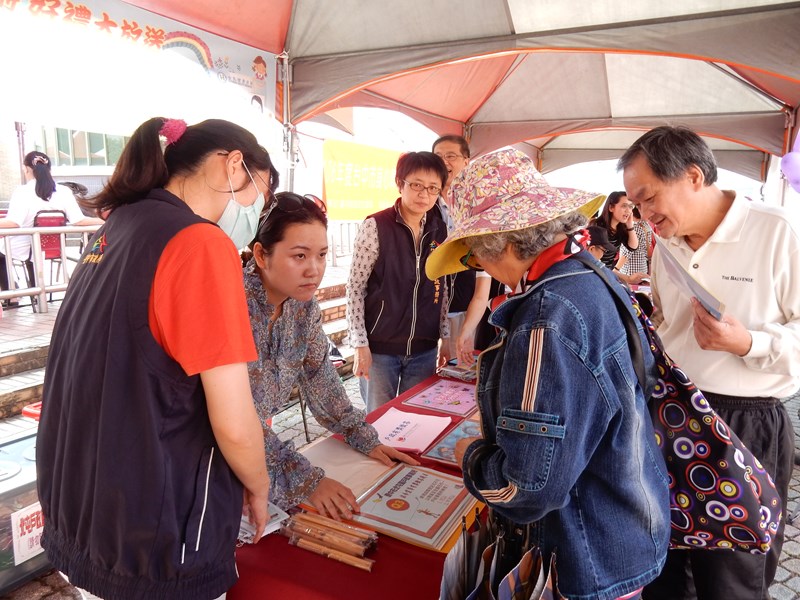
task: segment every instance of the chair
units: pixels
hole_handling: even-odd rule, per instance
[[[53,269],[57,261],[56,277],[60,277],[63,261],[61,241],[61,234],[55,233],[53,234],[40,234],[40,242],[43,260],[50,260],[50,283],[53,283]],[[66,226],[67,222],[65,211],[53,209],[38,211],[34,217],[33,227],[61,227]],[[23,261],[14,261],[23,266],[28,288],[34,286],[34,265],[31,257]],[[34,310],[36,310],[35,297],[32,298]],[[50,293],[50,301],[52,301],[52,293]]]

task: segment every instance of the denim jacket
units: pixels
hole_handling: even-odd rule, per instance
[[[464,479],[469,490],[504,516],[518,523],[537,523],[538,542],[545,555],[556,553],[560,592],[570,599],[614,599],[640,588],[658,575],[665,561],[670,531],[668,486],[665,464],[656,442],[649,413],[630,358],[624,327],[608,287],[598,276],[576,260],[565,260],[554,264],[522,294],[509,298],[491,315],[491,322],[502,329],[498,340],[480,356],[477,392],[484,438],[470,445],[464,457]],[[646,368],[653,372],[653,356],[645,351]],[[649,347],[641,331],[644,349]]]

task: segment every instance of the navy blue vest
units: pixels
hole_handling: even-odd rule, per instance
[[[370,216],[376,220],[380,250],[378,260],[368,280],[365,304],[365,319],[370,349],[373,353],[396,355],[411,355],[435,348],[438,344],[440,315],[444,292],[442,278],[432,282],[425,274],[425,263],[430,252],[447,237],[446,224],[430,210],[427,214],[425,225],[421,237],[419,257],[416,252],[412,231],[399,214],[396,205]]]
[[[169,357],[153,338],[148,321],[148,300],[158,261],[167,243],[182,229],[204,221],[166,190],[154,190],[143,200],[114,210],[82,257],[69,286],[54,328],[46,372],[42,413],[37,442],[38,490],[46,522],[42,543],[53,566],[68,573],[71,581],[101,597],[195,599],[222,595],[237,579],[233,555],[242,505],[242,488],[216,446],[199,376],[187,376],[179,364]]]

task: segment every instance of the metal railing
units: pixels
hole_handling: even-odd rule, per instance
[[[330,221],[328,225],[329,250],[328,255],[328,260],[331,266],[337,266],[337,259],[346,256],[352,255],[355,237],[361,224],[361,221]]]
[[[70,273],[67,260],[77,261],[76,257],[67,255],[66,234],[81,234],[81,248],[87,244],[89,236],[99,229],[100,225],[83,226],[43,227],[15,228],[0,228],[0,242],[2,246],[10,290],[0,290],[0,299],[4,300],[28,296],[37,299],[38,308],[39,312],[48,312],[46,297],[49,293],[66,291],[70,277]],[[31,237],[31,260],[33,264],[34,276],[33,287],[18,287],[15,269],[15,261],[11,255],[11,237],[23,235]],[[46,282],[44,275],[44,264],[45,260],[41,245],[41,235],[60,234],[60,251],[59,256],[64,271],[63,281],[57,282]]]
[[[0,290],[0,300],[24,297],[37,298],[39,312],[47,312],[46,294],[65,291],[69,282],[70,272],[66,265],[68,260],[77,261],[77,257],[67,255],[66,234],[80,234],[82,239],[81,248],[85,246],[90,235],[99,229],[100,225],[84,226],[42,227],[0,229],[0,246],[5,256],[0,256],[0,260],[5,260],[10,290]],[[337,258],[352,255],[354,240],[361,222],[334,221],[329,226],[329,246],[328,260],[331,266],[337,266]],[[34,268],[34,285],[30,287],[18,287],[15,275],[15,261],[20,269],[19,262],[12,260],[10,242],[11,237],[23,235],[31,237],[31,258]],[[47,282],[44,275],[44,259],[39,236],[48,234],[60,234],[60,254],[64,273],[63,282]]]

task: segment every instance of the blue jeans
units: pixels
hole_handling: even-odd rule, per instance
[[[360,377],[360,390],[368,411],[372,411],[436,373],[437,347],[430,350],[408,356],[400,355],[372,354],[372,363],[369,373],[369,380]]]

